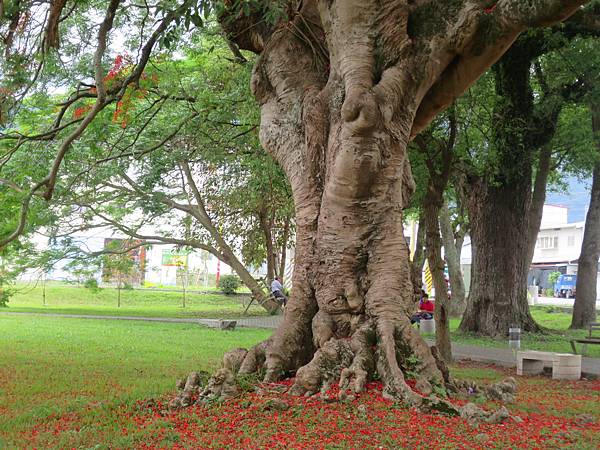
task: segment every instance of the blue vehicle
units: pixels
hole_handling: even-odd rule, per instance
[[[577,275],[569,275],[561,274],[558,278],[554,285],[554,297],[574,298],[576,293],[576,289]]]

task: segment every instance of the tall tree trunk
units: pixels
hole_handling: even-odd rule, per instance
[[[272,227],[272,221],[267,220],[268,211],[264,210],[259,215],[259,219],[265,242],[267,267],[267,283],[269,286],[276,276],[277,263],[276,265],[276,250],[273,242]]]
[[[528,241],[527,256],[528,266],[531,266],[536,244],[537,237],[541,224],[543,213],[543,208],[546,197],[547,182],[551,169],[551,160],[552,154],[550,146],[545,146],[540,150],[538,171],[536,175],[530,208],[529,209],[529,220],[527,237]]]
[[[449,303],[449,316],[460,317],[466,308],[465,285],[460,262],[460,254],[458,245],[462,246],[462,240],[455,241],[455,238],[447,202],[445,200],[440,211],[439,217],[442,240],[444,248],[444,254],[448,268],[451,291],[451,297]]]
[[[117,277],[117,297],[118,303],[117,305],[119,309],[121,305],[121,273],[119,270]]]
[[[188,162],[184,160],[179,163],[185,175],[188,184],[196,201],[196,205],[191,205],[187,212],[193,216],[208,232],[216,245],[214,246],[204,246],[205,249],[230,266],[239,277],[244,285],[249,288],[253,296],[269,313],[273,314],[279,310],[279,305],[277,301],[271,297],[267,297],[264,291],[240,261],[215,225],[212,219],[206,210],[203,198],[196,184]]]
[[[274,314],[279,310],[279,304],[270,297],[266,297],[264,290],[237,257],[228,245],[220,247],[223,260],[226,264],[228,264],[239,277],[242,282],[251,292],[253,298],[259,302],[269,313]]]
[[[188,278],[188,274],[187,267],[183,273],[182,271],[182,307],[186,309],[186,290]]]
[[[528,308],[526,287],[528,264],[526,260],[527,244],[527,214],[529,203],[528,178],[523,178],[524,187],[517,184],[500,186],[489,186],[482,180],[477,184],[471,184],[472,192],[468,205],[471,231],[472,253],[472,274],[470,292],[466,310],[460,325],[461,331],[478,333],[490,336],[503,336],[507,334],[509,327],[519,326],[524,331],[537,331],[538,327],[531,316]]]
[[[43,302],[43,306],[46,306],[46,280],[47,276],[45,272],[42,277],[42,292]]]
[[[600,161],[594,168],[590,203],[586,218],[584,234],[578,266],[576,293],[570,329],[584,328],[596,320],[597,285],[598,261],[600,254]],[[600,151],[600,104],[594,104],[592,108],[592,125],[597,147]]]
[[[427,257],[435,289],[435,312],[434,312],[436,324],[436,345],[443,359],[448,363],[452,361],[452,357],[449,324],[449,299],[444,274],[444,262],[441,251],[442,247],[442,243],[440,235],[439,216],[443,201],[443,192],[436,192],[431,182],[425,199],[424,216],[426,232],[426,241]]]

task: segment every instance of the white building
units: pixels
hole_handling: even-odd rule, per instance
[[[535,250],[532,262],[532,267],[555,266],[564,267],[567,274],[576,273],[577,267],[577,260],[581,251],[585,222],[568,223],[567,218],[567,208],[565,207],[550,205],[544,205],[544,214],[536,242]]]
[[[178,269],[180,262],[188,273],[188,283],[199,285],[213,285],[217,272],[221,275],[233,273],[231,268],[206,251],[197,250],[189,252],[178,249],[173,244],[157,245],[148,245],[142,255],[144,261],[142,265],[143,275],[143,281],[158,285],[174,285],[181,282],[181,269],[178,276]],[[108,240],[130,239],[108,229],[95,229],[72,235],[73,243],[86,252],[98,252],[103,250]],[[73,259],[65,259],[58,262],[49,273],[45,274],[46,280],[74,280],[74,276],[66,267]],[[48,248],[48,238],[38,234],[33,237],[33,241],[38,249],[43,250]],[[24,281],[29,281],[37,279],[42,275],[38,270],[28,270],[19,278]],[[94,277],[101,283],[102,274],[99,270]]]

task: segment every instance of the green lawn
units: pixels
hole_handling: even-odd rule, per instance
[[[568,330],[571,320],[571,315],[552,307],[536,306],[531,308],[532,315],[539,324],[549,329],[546,333],[535,334],[527,333],[522,335],[521,348],[531,350],[571,353],[570,339],[585,337],[588,332],[584,330]],[[457,331],[461,319],[451,319],[450,325],[452,342],[490,347],[507,347],[508,344],[507,339],[494,339],[464,334]],[[600,357],[600,345],[588,345],[587,356],[594,357]]]
[[[146,402],[152,398],[166,401],[175,390],[175,380],[194,370],[215,370],[225,351],[235,347],[248,347],[268,337],[271,331],[246,329],[224,332],[189,324],[170,324],[105,320],[99,321],[50,317],[0,315],[2,335],[0,366],[0,449],[45,448],[170,448],[177,444],[181,448],[243,448],[286,447],[281,443],[296,439],[306,443],[303,448],[342,448],[381,445],[385,448],[431,448],[431,436],[420,438],[419,426],[411,431],[410,425],[422,420],[444,448],[476,448],[470,445],[449,444],[448,436],[468,444],[477,433],[487,433],[495,448],[509,448],[513,443],[535,439],[539,448],[593,449],[598,441],[598,426],[576,426],[571,420],[581,414],[597,416],[598,382],[564,382],[542,377],[519,377],[518,400],[508,408],[521,416],[534,413],[525,424],[510,423],[487,428],[483,431],[466,426],[461,419],[411,413],[408,409],[387,403],[373,391],[349,404],[327,403],[285,397],[294,406],[285,412],[274,412],[264,407],[265,400],[253,394],[221,406],[185,410],[179,413],[164,413],[160,404]],[[455,375],[483,382],[500,379],[513,372],[484,366],[459,364],[452,369]],[[554,436],[561,429],[564,433],[554,443]],[[496,409],[498,405],[492,402],[485,407]],[[373,427],[382,429],[371,437]],[[324,445],[325,440],[341,443]],[[397,437],[389,440],[393,429]],[[305,430],[298,432],[299,421]],[[548,446],[538,444],[548,439]],[[364,420],[365,407],[369,418]]]
[[[186,308],[182,304],[182,293],[166,289],[162,290],[138,289],[121,291],[121,307],[117,308],[117,290],[112,288],[105,288],[95,291],[78,286],[53,283],[48,283],[46,290],[46,306],[43,306],[42,286],[16,285],[17,293],[10,299],[8,311],[21,312],[80,314],[162,317],[206,317],[223,318],[238,317],[242,315],[249,300],[248,296],[228,296],[214,292],[204,294],[186,293]],[[260,305],[253,304],[248,311],[248,315],[255,316],[268,314]]]
[[[224,332],[190,324],[173,324],[57,318],[53,317],[0,315],[0,328],[2,335],[0,366],[0,448],[23,448],[24,444],[18,441],[20,433],[53,414],[62,415],[72,412],[82,413],[88,423],[110,421],[115,409],[123,404],[131,405],[135,400],[153,397],[174,391],[175,381],[193,370],[214,370],[219,364],[224,352],[235,347],[248,347],[268,337],[271,332],[267,330],[239,329],[232,332]]]
[[[6,311],[42,313],[84,314],[103,315],[163,317],[200,317],[223,318],[241,317],[248,299],[241,296],[226,296],[218,293],[198,294],[187,294],[186,309],[182,307],[182,293],[168,290],[153,290],[143,289],[122,291],[122,307],[116,308],[116,289],[105,288],[95,292],[78,286],[49,283],[46,289],[47,306],[42,306],[42,290],[40,286],[33,287],[22,285],[18,287],[18,293],[12,298]],[[550,330],[541,334],[522,334],[522,349],[528,349],[558,352],[571,352],[570,339],[585,336],[587,332],[583,330],[572,331],[568,329],[571,319],[571,315],[553,307],[535,306],[531,310],[536,321]],[[497,347],[507,347],[507,339],[492,339],[462,334],[457,331],[460,319],[451,319],[452,342],[475,345]],[[249,316],[267,315],[266,311],[260,306],[253,304],[248,311]],[[600,345],[589,345],[587,355],[593,357],[600,357]]]

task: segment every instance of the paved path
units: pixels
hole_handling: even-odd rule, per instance
[[[490,363],[511,367],[516,366],[516,354],[508,348],[502,348],[484,347],[452,343],[453,356],[459,360],[468,359],[481,362]],[[50,313],[8,312],[2,311],[0,314],[24,315],[40,315],[58,317],[92,319],[125,320],[131,320],[174,323],[193,323],[213,327],[219,327],[220,319],[177,318],[122,316],[85,315]],[[274,329],[281,323],[283,317],[279,315],[265,316],[232,319],[237,321],[237,325],[243,327]],[[600,376],[600,358],[591,358],[583,357],[582,362],[582,373]],[[430,345],[434,342],[429,341]]]
[[[68,318],[91,319],[118,320],[148,321],[153,322],[180,323],[190,323],[199,324],[210,326],[217,326],[220,319],[184,318],[150,317],[130,316],[95,315],[77,314],[51,313],[22,312],[0,311],[0,314],[15,315],[35,315],[57,317]],[[231,319],[237,321],[237,325],[244,327],[276,329],[282,319],[282,316],[260,316],[258,317],[252,317]]]
[[[567,308],[572,310],[574,303],[574,299],[558,298],[551,297],[539,296],[535,304],[539,306],[554,306],[563,308]],[[600,312],[600,299],[596,303],[596,309]]]

